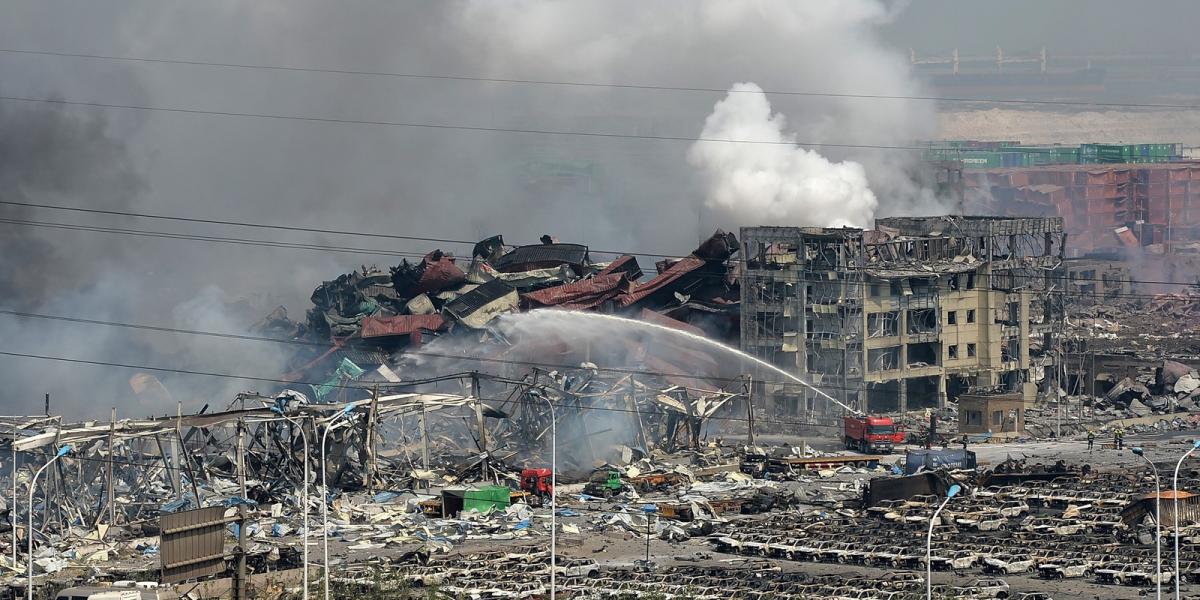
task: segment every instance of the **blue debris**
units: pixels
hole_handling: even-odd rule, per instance
[[[387,491],[383,491],[378,493],[374,495],[374,503],[386,503],[391,501],[401,496],[401,494],[397,492]]]

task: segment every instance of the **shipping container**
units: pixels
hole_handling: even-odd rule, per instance
[[[1074,146],[1056,145],[1034,146],[1024,146],[1012,141],[989,142],[966,140],[923,141],[927,148],[922,154],[923,160],[932,161],[961,160],[965,169],[1020,168],[1024,167],[1081,164],[1157,163],[1182,160],[1182,143],[1110,144],[1087,143]]]
[[[467,491],[464,496],[463,510],[485,513],[491,510],[504,510],[509,506],[511,492],[510,488],[503,486],[484,486],[477,489]]]

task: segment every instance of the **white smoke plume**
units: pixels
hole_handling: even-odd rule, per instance
[[[817,152],[793,145],[796,137],[786,131],[787,123],[784,114],[771,112],[771,105],[760,87],[752,83],[738,83],[733,86],[726,98],[718,102],[706,121],[699,140],[690,149],[688,160],[701,171],[707,186],[707,206],[735,225],[782,223],[798,225],[868,227],[879,203],[870,188],[862,165],[853,161],[832,162]],[[751,140],[764,143],[733,143],[710,140]]]

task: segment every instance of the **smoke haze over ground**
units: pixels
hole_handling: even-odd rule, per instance
[[[0,102],[0,171],[5,199],[198,217],[471,240],[502,232],[509,243],[530,243],[545,233],[598,248],[684,254],[713,228],[783,219],[796,225],[865,224],[872,193],[881,215],[941,209],[914,175],[911,154],[835,148],[813,155],[782,145],[773,161],[779,181],[806,185],[809,173],[851,186],[845,215],[829,208],[749,211],[744,203],[715,200],[714,164],[755,165],[764,149],[749,145],[692,151],[688,142],[492,133],[58,106]],[[116,6],[48,0],[9,3],[0,33],[6,48],[138,57],[407,73],[727,88],[749,80],[767,90],[798,90],[895,95],[920,94],[903,53],[879,39],[903,6],[875,0],[782,1],[374,2],[346,6],[315,2],[133,2]],[[696,138],[725,94],[569,86],[544,86],[127,62],[0,52],[0,84],[7,95],[217,111]],[[280,303],[300,316],[313,286],[363,264],[394,264],[399,259],[29,228],[1,223],[6,254],[0,267],[1,305],[83,317],[225,331],[239,329]],[[271,377],[287,346],[0,317],[3,350]],[[757,101],[763,133],[810,143],[897,145],[934,135],[934,106],[916,101],[766,95],[724,101]],[[0,366],[6,385],[0,408],[11,413],[39,411],[41,394],[51,392],[57,410],[72,416],[104,416],[112,403],[131,411],[170,412],[174,407],[144,407],[131,397],[126,370],[5,357]],[[424,252],[431,244],[6,209],[3,217]],[[266,384],[159,373],[167,388],[192,411],[205,402],[223,408],[231,390],[270,387]],[[441,244],[444,250],[467,253],[466,244]]]

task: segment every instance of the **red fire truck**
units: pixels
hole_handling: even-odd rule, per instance
[[[857,450],[863,453],[891,453],[895,445],[904,443],[904,432],[899,429],[890,417],[880,416],[844,416],[844,442],[847,449]]]

